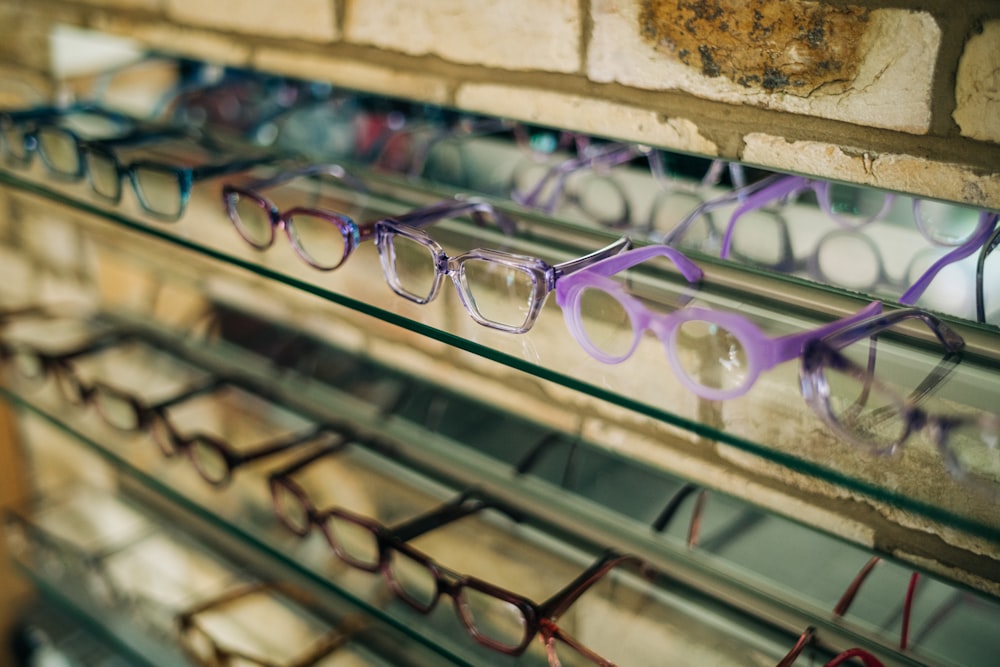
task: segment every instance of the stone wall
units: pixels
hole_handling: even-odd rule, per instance
[[[137,38],[149,45],[205,59],[329,81],[344,86],[540,122],[678,149],[1000,209],[1000,4],[986,0],[963,0],[960,9],[946,0],[506,0],[497,4],[470,0],[379,0],[260,0],[5,0],[0,7],[0,58],[39,70],[46,70],[45,37],[52,24],[65,23]]]

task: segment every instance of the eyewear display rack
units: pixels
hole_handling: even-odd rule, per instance
[[[697,400],[663,377],[670,372],[662,356],[643,366],[603,367],[570,347],[559,310],[550,297],[534,331],[521,337],[478,329],[450,291],[436,303],[418,307],[400,300],[383,284],[374,250],[367,246],[334,274],[317,274],[280,247],[261,255],[240,245],[215,196],[196,192],[185,218],[170,226],[148,221],[135,209],[110,207],[87,197],[81,185],[53,183],[37,165],[31,175],[1,174],[10,212],[7,240],[20,243],[35,278],[37,293],[91,291],[113,312],[142,313],[136,320],[183,351],[194,364],[219,373],[240,370],[276,387],[283,403],[318,420],[350,418],[358,427],[384,437],[420,464],[528,510],[554,533],[564,532],[596,549],[602,545],[637,554],[667,574],[686,613],[729,639],[739,636],[761,664],[774,664],[805,626],[816,626],[819,643],[830,650],[863,644],[887,664],[960,664],[990,650],[988,637],[949,655],[954,634],[927,650],[897,650],[896,601],[864,617],[840,619],[828,611],[860,562],[840,562],[835,593],[798,589],[777,572],[755,571],[739,553],[708,555],[685,544],[683,520],[661,536],[648,528],[674,486],[691,481],[722,497],[732,524],[748,510],[782,525],[777,535],[807,561],[829,540],[854,558],[873,551],[891,560],[900,572],[916,567],[933,581],[927,622],[952,599],[972,599],[963,618],[996,618],[998,531],[995,503],[949,478],[932,451],[921,450],[891,459],[872,459],[826,433],[798,395],[794,368],[777,369],[746,397],[728,404]],[[107,462],[120,484],[205,542],[322,592],[322,596],[361,609],[422,651],[433,664],[481,664],[486,654],[454,629],[380,604],[324,574],[318,562],[283,554],[292,537],[266,534],[248,506],[231,514],[213,509],[218,492],[161,476],[157,465],[109,432],[78,421],[52,405],[10,389],[5,394],[21,419],[41,421]],[[231,349],[180,336],[170,314],[206,300],[230,303],[403,376],[428,382],[423,391],[444,396],[441,418],[428,408],[415,420],[293,374],[275,381],[272,368]],[[724,308],[737,304],[774,330],[793,331],[857,310],[867,301],[859,295],[698,257],[708,276],[700,298]],[[446,223],[434,234],[457,246],[500,246],[561,260],[604,245],[616,235],[508,207],[522,226],[514,239],[461,222]],[[997,378],[998,351],[995,327],[953,321],[968,344],[968,354],[956,371],[959,389],[949,400],[974,410],[997,398],[987,390]],[[375,186],[371,204],[386,216],[454,194],[446,189],[386,176],[365,175]],[[59,250],[38,241],[43,230],[81,244],[80,276],[43,266]],[[564,460],[525,475],[516,466],[549,432],[556,435]],[[686,292],[674,272],[654,269],[636,278],[656,301]],[[450,430],[443,419],[460,419],[448,407],[462,397],[492,409],[477,422]],[[900,358],[923,352],[918,334],[897,345]],[[881,596],[900,601],[905,586],[886,583]],[[658,497],[631,505],[648,479]],[[769,538],[764,531],[751,543],[760,550]],[[6,457],[20,457],[20,446],[7,447]],[[525,423],[526,436],[504,422]],[[577,486],[569,481],[575,474],[587,478]],[[611,485],[612,468],[623,478]]]

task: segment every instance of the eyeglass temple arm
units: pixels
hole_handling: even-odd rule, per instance
[[[514,509],[507,506],[494,499],[485,496],[477,489],[469,489],[462,493],[456,498],[441,506],[391,529],[393,537],[405,542],[415,538],[425,533],[486,509],[496,509],[506,514],[516,521],[522,520],[522,515]]]
[[[191,170],[192,180],[199,180],[243,171],[264,164],[290,159],[295,157],[287,154],[271,154],[250,158],[242,159],[220,164],[216,164],[204,165],[196,167]]]
[[[647,576],[651,576],[655,571],[644,561],[636,556],[619,553],[610,548],[577,577],[539,606],[539,617],[548,619],[554,622],[578,599],[594,585],[615,568],[627,565],[633,565],[642,570]]]
[[[858,648],[851,648],[842,652],[826,663],[823,667],[836,667],[854,658],[860,659],[864,667],[884,667],[883,663],[866,650]],[[815,640],[816,628],[810,625],[800,636],[792,648],[775,667],[792,667],[807,645]]]
[[[906,308],[887,313],[876,314],[849,327],[843,327],[823,338],[823,343],[829,347],[838,350],[863,339],[868,338],[900,322],[912,319],[918,319],[928,327],[948,353],[957,353],[963,350],[965,345],[964,339],[933,314],[919,308]]]
[[[699,218],[717,209],[742,200],[760,190],[767,188],[776,182],[788,177],[783,174],[773,174],[753,183],[731,191],[709,200],[701,203],[690,212],[672,229],[665,234],[661,242],[667,244],[672,244],[682,239],[690,226]]]
[[[301,432],[288,436],[282,436],[259,445],[251,451],[239,453],[236,459],[238,463],[248,463],[300,445],[324,433],[326,429],[324,425],[316,425]]]
[[[609,251],[611,246],[598,252],[608,252],[609,256],[596,265],[587,267],[588,275],[609,277],[656,257],[665,257],[670,260],[682,275],[689,283],[693,284],[701,280],[704,274],[702,269],[678,250],[663,244],[655,244],[619,253]],[[565,273],[570,273],[584,267],[571,268]],[[567,264],[561,264],[556,266],[557,271]]]
[[[963,259],[983,248],[996,226],[998,219],[998,214],[984,211],[980,213],[979,223],[973,235],[964,243],[955,248],[933,263],[913,284],[899,299],[900,304],[913,305],[923,294],[940,271],[947,266]]]
[[[206,382],[192,387],[187,388],[170,397],[151,405],[149,409],[153,411],[161,411],[202,395],[213,392],[223,385],[226,381],[217,377],[213,377]]]
[[[623,236],[609,245],[578,258],[557,264],[553,268],[553,274],[555,278],[576,272],[600,261],[617,255],[632,248],[633,244],[631,238],[627,236]]]
[[[320,459],[343,450],[356,439],[352,436],[338,430],[331,430],[327,428],[323,431],[340,437],[336,440],[328,443],[314,450],[308,455],[293,462],[286,467],[273,471],[268,476],[270,481],[290,476]]]
[[[836,616],[841,617],[846,614],[861,587],[874,568],[883,560],[876,554],[869,559],[851,582],[832,611]],[[899,648],[905,651],[908,645],[910,624],[912,613],[912,607],[920,574],[914,570],[909,579],[903,605],[900,641]]]
[[[368,189],[361,180],[353,176],[341,165],[333,163],[307,165],[301,168],[285,171],[268,178],[251,182],[242,187],[248,190],[261,190],[269,188],[300,178],[305,178],[313,176],[329,176],[346,182],[353,188],[357,188],[364,191]]]
[[[823,338],[844,328],[851,327],[872,317],[882,312],[882,303],[878,301],[873,301],[852,315],[831,322],[818,328],[784,336],[774,339],[769,347],[770,357],[767,368],[800,356],[809,341]]]
[[[477,198],[456,198],[436,203],[426,207],[386,219],[388,221],[416,228],[424,227],[446,219],[466,215],[472,215],[477,222],[481,224],[484,217],[488,215],[493,217],[503,232],[509,235],[516,231],[516,223],[506,214],[487,202]],[[373,229],[376,222],[364,225],[364,229]]]
[[[799,176],[782,175],[782,177],[776,178],[764,187],[756,188],[740,197],[741,203],[733,212],[728,223],[721,242],[720,253],[721,258],[728,258],[731,250],[732,238],[736,224],[745,213],[762,208],[772,202],[780,200],[800,190],[808,184],[809,179]]]
[[[666,505],[651,525],[654,531],[659,533],[666,529],[679,509],[684,500],[693,493],[702,490],[697,485],[689,483],[685,484],[673,494]]]

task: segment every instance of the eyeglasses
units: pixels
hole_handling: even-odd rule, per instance
[[[586,218],[606,227],[619,228],[629,225],[632,217],[630,200],[623,187],[617,180],[604,176],[584,179],[578,185],[569,180],[573,174],[587,172],[588,178],[641,157],[647,158],[651,170],[658,179],[664,179],[664,168],[657,152],[647,147],[634,144],[611,143],[599,146],[585,146],[578,156],[563,160],[548,168],[543,175],[527,187],[518,184],[528,180],[528,175],[522,172],[514,172],[511,198],[519,204],[551,214],[561,207],[575,208],[582,212]],[[531,169],[530,162],[521,164]]]
[[[130,335],[122,332],[113,332],[95,340],[89,341],[70,350],[57,353],[47,352],[25,342],[8,342],[0,340],[0,363],[17,370],[18,377],[29,382],[29,386],[39,387],[46,379],[53,378],[64,399],[75,405],[84,405],[87,401],[89,393],[74,371],[71,362],[75,359],[98,352],[110,346],[118,344]]]
[[[488,508],[497,509],[517,519],[518,513],[472,491],[461,494],[454,500],[393,528],[388,528],[376,521],[340,508],[317,510],[299,486],[290,479],[290,473],[317,458],[311,455],[301,463],[269,477],[275,512],[285,525],[298,536],[306,536],[314,525],[321,531],[337,557],[350,566],[372,573],[380,572],[397,597],[418,612],[428,614],[434,609],[442,596],[451,597],[458,617],[472,638],[482,645],[509,655],[521,655],[537,633],[549,644],[557,638],[586,655],[594,655],[584,646],[561,631],[551,619],[563,613],[584,592],[611,569],[627,563],[639,563],[638,559],[608,552],[593,565],[544,603],[538,604],[518,594],[480,579],[452,572],[406,542],[421,535]],[[321,456],[343,445],[339,442]]]
[[[461,201],[437,205],[377,222],[375,239],[383,271],[391,289],[397,294],[415,303],[425,304],[437,297],[444,276],[450,277],[466,310],[477,324],[509,333],[526,333],[534,324],[548,295],[565,276],[631,247],[631,241],[626,237],[583,257],[554,265],[537,258],[489,249],[478,249],[450,258],[438,243],[417,227],[428,223],[469,213],[494,215],[499,222],[504,221],[497,210],[485,202]]]
[[[787,222],[779,211],[758,211],[755,217],[754,236],[747,242],[743,237],[731,239],[729,255],[783,273],[806,271],[810,276],[823,282],[853,289],[870,291],[880,287],[902,292],[898,302],[911,306],[924,294],[938,274],[946,267],[962,260],[980,250],[997,225],[997,214],[980,211],[975,227],[966,239],[938,258],[919,275],[914,275],[922,261],[922,254],[915,255],[904,273],[904,282],[890,278],[885,268],[886,263],[877,244],[856,228],[835,228],[822,236],[809,256],[803,260],[795,256]]]
[[[57,179],[73,181],[83,177],[85,169],[79,146],[84,137],[89,139],[113,137],[134,130],[135,121],[119,113],[88,105],[76,105],[67,108],[41,107],[0,113],[0,145],[6,165],[23,170],[29,167],[35,154],[39,155],[50,176]]]
[[[911,438],[922,432],[936,446],[949,472],[965,484],[978,487],[994,496],[1000,489],[1000,417],[995,412],[995,406],[977,414],[933,414],[918,405],[939,387],[958,361],[964,346],[964,340],[936,317],[925,311],[911,308],[873,316],[853,323],[823,338],[809,340],[802,356],[800,379],[803,396],[820,418],[846,440],[877,454],[890,455]],[[877,338],[908,322],[921,323],[930,329],[941,346],[944,355],[907,398],[881,378],[889,371],[875,372]],[[909,369],[903,378],[896,369],[894,376],[908,382],[920,368],[921,358],[911,356],[902,362]]]
[[[327,427],[320,425],[311,426],[300,432],[276,437],[248,448],[237,448],[222,438],[204,432],[181,433],[169,418],[164,416],[154,423],[163,427],[163,432],[157,439],[168,455],[183,453],[187,455],[194,468],[205,481],[214,486],[220,487],[229,483],[236,470],[244,466],[277,454],[324,438]],[[193,397],[193,393],[170,401],[171,406],[176,406]],[[222,380],[211,389],[216,390],[230,383]],[[163,414],[164,409],[159,409],[158,414]]]
[[[591,356],[605,363],[621,363],[634,353],[645,330],[650,329],[663,344],[674,372],[685,387],[702,398],[717,400],[734,398],[747,392],[761,372],[799,355],[807,342],[879,312],[882,304],[873,302],[857,313],[810,331],[773,338],[766,335],[742,315],[696,307],[686,307],[664,314],[652,312],[610,276],[656,257],[668,258],[691,284],[702,277],[701,269],[679,252],[667,246],[651,245],[604,260],[566,278],[558,285],[556,298],[572,335]]]
[[[252,583],[234,588],[215,598],[202,603],[177,615],[178,634],[182,648],[197,664],[208,667],[309,667],[348,643],[369,624],[359,615],[344,616],[333,629],[321,637],[301,655],[288,662],[279,665],[268,657],[250,654],[221,645],[198,619],[200,615],[238,602],[255,595],[266,595],[273,596],[278,593],[303,599],[304,594],[287,586],[267,583]]]
[[[276,230],[283,229],[298,256],[315,269],[327,271],[338,268],[353,252],[361,241],[371,238],[375,232],[372,224],[360,225],[348,216],[331,210],[298,206],[282,212],[273,202],[259,194],[261,190],[277,186],[301,177],[329,176],[342,181],[356,193],[363,193],[368,190],[360,181],[349,174],[339,165],[313,165],[300,170],[280,174],[272,178],[253,182],[245,186],[224,185],[222,191],[224,206],[229,218],[243,239],[254,248],[261,251],[273,246]]]
[[[407,121],[387,135],[371,162],[375,168],[414,178],[428,177],[438,183],[464,188],[470,186],[473,167],[468,156],[463,148],[469,140],[495,134],[509,129],[513,123],[499,119],[464,116],[455,117],[451,114],[435,114],[424,111],[419,121]]]
[[[977,320],[982,323],[986,323],[987,315],[985,301],[985,279],[987,258],[1000,246],[1000,228],[998,228],[983,245],[978,258],[976,270],[976,312]],[[996,266],[995,261],[991,266]]]
[[[274,154],[264,155],[190,167],[153,160],[142,159],[123,164],[119,159],[114,145],[100,142],[84,142],[80,148],[92,191],[102,198],[116,204],[122,200],[122,180],[128,179],[143,211],[156,219],[166,222],[174,222],[181,218],[187,206],[194,184],[202,180],[248,170],[259,165],[281,161],[289,156]]]

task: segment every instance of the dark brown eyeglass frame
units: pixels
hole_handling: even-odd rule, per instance
[[[258,444],[247,450],[239,451],[223,439],[206,433],[196,432],[182,436],[175,429],[169,420],[164,419],[160,422],[164,427],[170,445],[177,454],[183,453],[187,455],[194,468],[205,481],[216,487],[223,487],[231,481],[236,470],[243,466],[307,443],[322,436],[326,429],[324,425],[312,426],[301,432],[280,436]],[[222,476],[215,476],[205,468],[197,452],[199,447],[206,447],[224,463],[224,470]]]
[[[89,399],[90,387],[79,378],[69,362],[77,358],[98,352],[109,347],[120,343],[132,334],[125,332],[112,332],[64,352],[56,353],[46,352],[30,344],[21,342],[11,344],[0,340],[0,363],[5,365],[18,355],[28,355],[38,364],[39,372],[37,376],[30,376],[20,373],[21,377],[30,381],[43,381],[48,378],[55,379],[62,395],[69,402],[75,405],[85,405]]]
[[[526,597],[481,579],[456,573],[442,566],[430,557],[407,543],[414,538],[487,508],[498,509],[520,521],[520,513],[472,489],[439,507],[391,529],[374,520],[340,508],[317,510],[306,494],[288,475],[272,475],[270,482],[275,511],[285,524],[299,536],[306,536],[313,526],[320,530],[337,557],[350,566],[372,573],[380,573],[397,597],[416,611],[428,615],[443,595],[452,598],[456,613],[466,630],[477,643],[502,653],[513,656],[521,655],[538,633],[548,645],[557,637],[601,665],[611,665],[558,628],[554,622],[578,597],[614,568],[632,563],[644,571],[650,567],[634,556],[624,556],[609,550],[580,575],[546,601],[539,604]],[[503,643],[481,632],[462,596],[467,588],[492,597],[517,609],[524,620],[524,630],[519,642],[511,644]],[[374,537],[378,552],[376,561],[371,563],[357,560],[338,545],[335,536],[325,526],[332,517],[365,529]],[[393,572],[393,558],[403,556],[424,568],[433,577],[435,589],[428,601],[418,600],[407,592]],[[300,500],[308,518],[305,528],[300,530],[286,521],[277,498],[278,489],[289,490]],[[293,467],[292,472],[315,459],[310,458]]]

